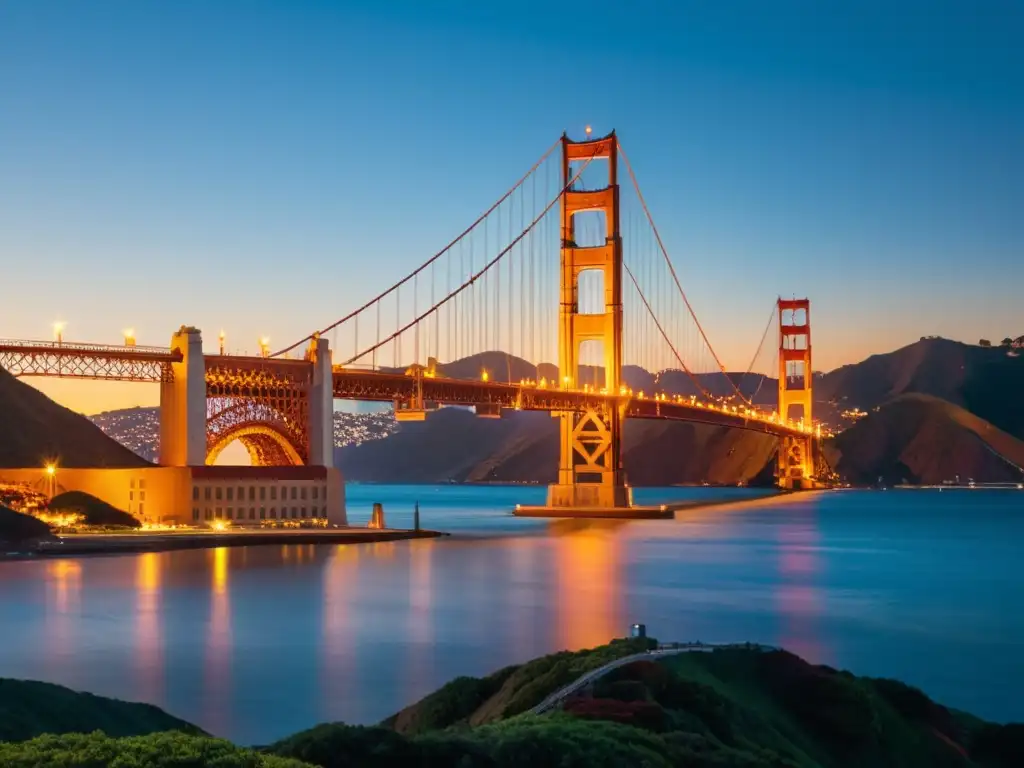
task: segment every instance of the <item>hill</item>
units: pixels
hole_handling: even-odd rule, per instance
[[[49,461],[58,460],[63,467],[88,467],[97,466],[120,467],[146,466],[149,464],[129,450],[108,437],[85,417],[59,405],[39,391],[17,379],[0,367],[0,467],[40,467]]]
[[[859,363],[843,366],[815,380],[816,400],[831,401],[843,408],[855,406],[868,411],[902,394],[922,394],[934,396],[966,408],[1019,438],[1024,439],[1024,401],[1019,394],[1024,386],[1024,357],[1009,357],[1007,348],[975,346],[940,338],[928,338],[889,353],[874,355]]]
[[[20,544],[27,542],[52,539],[53,537],[48,526],[34,517],[18,513],[0,505],[0,544]]]
[[[644,652],[657,644],[648,640],[621,640],[590,650],[558,653],[506,668],[484,678],[460,677],[375,727],[324,724],[282,740],[256,753],[201,734],[197,729],[153,708],[78,694],[56,686],[0,680],[0,764],[18,766],[146,765],[151,766],[321,766],[325,768],[372,768],[390,766],[486,768],[616,768],[622,766],[724,768],[851,768],[869,765],[896,768],[1011,768],[1024,756],[1024,726],[993,725],[943,707],[918,690],[892,680],[861,678],[823,666],[813,666],[788,653],[745,646],[654,656]],[[528,711],[587,672],[592,681],[541,715]],[[165,726],[184,733],[151,733]],[[98,728],[88,735],[68,733]]]
[[[57,495],[50,502],[48,506],[50,510],[61,513],[82,515],[84,524],[94,526],[109,526],[137,528],[141,526],[141,522],[131,514],[116,508],[104,501],[82,491],[69,491]]]
[[[828,456],[833,468],[844,478],[853,483],[874,483],[881,477],[886,484],[905,482],[919,484],[936,484],[959,477],[965,482],[969,477],[980,482],[1020,482],[1024,477],[1024,443],[957,405],[928,395],[908,394],[895,398],[835,437],[828,445]]]
[[[623,641],[589,651],[553,654],[479,678],[459,678],[372,729],[338,724],[322,725],[278,742],[268,751],[329,768],[384,765],[602,768],[625,765],[772,768],[891,766],[941,768],[1014,765],[1024,743],[1020,726],[992,726],[942,707],[917,690],[891,680],[861,678],[823,666],[813,666],[788,653],[740,647],[662,657],[645,655],[596,678],[550,713],[535,715],[526,711],[573,680],[611,660],[636,653],[636,644]]]
[[[48,683],[0,678],[0,741],[22,741],[47,733],[53,734],[101,730],[112,736],[132,736],[170,730],[176,730],[194,734],[204,734],[200,729],[149,704],[132,703],[73,691],[65,687]]]

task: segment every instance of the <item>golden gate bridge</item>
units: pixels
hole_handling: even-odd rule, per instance
[[[333,466],[331,415],[333,398],[392,402],[398,420],[418,420],[445,405],[472,406],[482,418],[517,410],[548,410],[561,424],[558,481],[549,488],[547,510],[629,510],[633,502],[621,459],[622,420],[629,418],[681,420],[763,432],[779,437],[777,477],[782,488],[819,487],[827,471],[818,448],[822,428],[812,419],[813,387],[808,299],[777,299],[747,370],[728,373],[691,305],[617,135],[585,140],[572,141],[564,134],[514,184],[459,235],[414,270],[352,312],[282,349],[251,356],[203,353],[200,331],[183,326],[168,348],[12,340],[0,340],[0,364],[15,374],[161,383],[161,465],[182,467],[213,463],[225,446],[237,439],[248,449],[253,464]],[[768,360],[778,386],[763,387],[772,376],[759,369]],[[765,345],[774,327],[778,341],[776,353]],[[620,185],[620,163],[629,181]]]

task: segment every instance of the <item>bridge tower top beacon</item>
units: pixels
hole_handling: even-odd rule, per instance
[[[603,137],[577,142],[562,135],[562,170],[560,264],[559,368],[562,387],[578,388],[581,345],[588,342],[600,343],[603,351],[604,387],[611,393],[618,392],[621,383],[623,311],[622,302],[622,246],[620,230],[617,138],[613,132]],[[632,503],[622,467],[621,454],[622,414],[614,407],[602,411],[560,412],[560,454],[558,482],[548,488],[548,505],[554,507],[627,507]],[[602,273],[604,293],[603,312],[582,314],[579,305],[579,278],[586,270]],[[587,211],[603,213],[605,234],[602,243],[579,243],[575,215]],[[579,181],[586,166],[603,163],[607,169],[607,183],[599,189],[587,189]]]
[[[798,420],[809,427],[813,419],[813,381],[810,306],[809,299],[780,299],[778,301],[779,341],[778,414],[783,421]],[[799,487],[810,482],[814,468],[811,446],[811,437],[785,437],[780,444],[778,473],[780,485],[790,488]]]

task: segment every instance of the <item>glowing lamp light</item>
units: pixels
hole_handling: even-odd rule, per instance
[[[54,338],[57,343],[61,343],[63,339],[63,332],[66,327],[66,322],[62,321],[58,321],[53,324]]]
[[[489,373],[486,369],[482,369],[481,372],[481,379],[484,383],[485,382],[489,381]]]
[[[136,342],[135,331],[133,328],[128,328],[123,331],[123,334],[125,342],[125,346],[130,347],[136,346]]]
[[[261,356],[265,358],[269,356],[269,345],[270,339],[267,337],[263,337],[259,340],[259,344],[261,352]]]
[[[224,330],[222,329],[219,334],[219,351],[220,355],[224,355],[225,347],[225,341],[226,335]]]
[[[51,477],[55,476],[56,470],[56,464],[50,463],[45,466],[45,471],[48,476]]]
[[[228,525],[227,521],[221,520],[216,520],[211,523],[211,528],[215,531],[223,531],[227,529]]]
[[[588,138],[591,136],[592,132],[592,127],[588,124],[585,128],[585,133]]]

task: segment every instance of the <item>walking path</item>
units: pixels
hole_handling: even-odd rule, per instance
[[[747,643],[707,644],[709,643],[694,642],[664,645],[655,650],[635,654],[614,660],[602,666],[589,671],[570,684],[552,693],[536,706],[529,710],[530,714],[544,714],[559,705],[568,697],[614,670],[639,660],[650,660],[683,653],[700,652],[711,652],[724,649],[748,649],[764,651],[779,650],[774,647]]]

